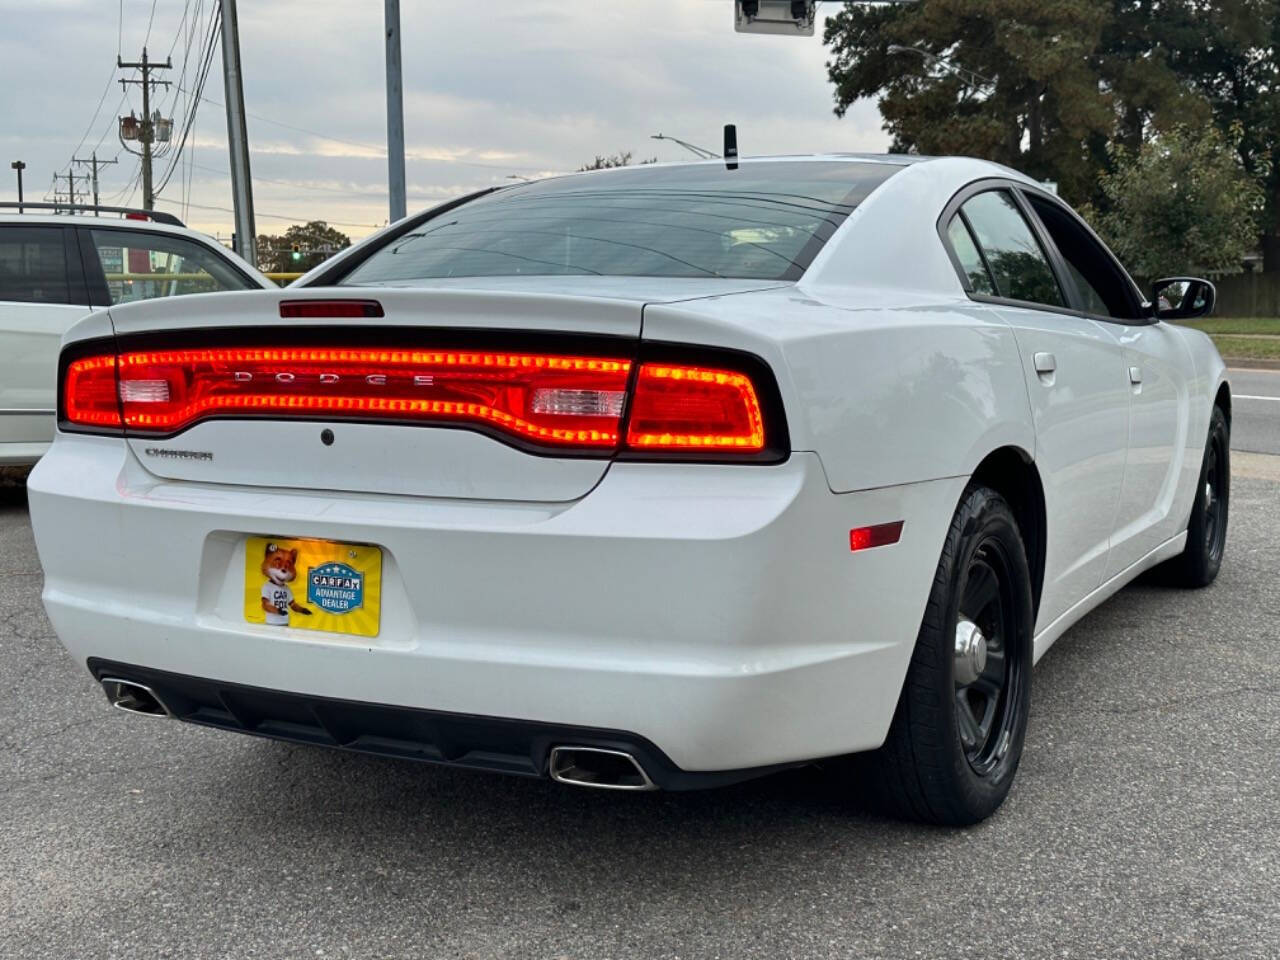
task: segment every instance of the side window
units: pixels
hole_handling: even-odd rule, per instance
[[[59,226],[2,226],[0,230],[0,300],[52,304],[67,304],[71,302],[63,228]]]
[[[1049,262],[1035,235],[1007,190],[992,190],[978,195],[967,201],[962,209],[990,266],[998,295],[1007,298],[1058,307],[1065,306],[1066,302]]]
[[[1029,201],[1067,264],[1068,270],[1084,302],[1082,307],[1092,314],[1119,319],[1138,319],[1141,314],[1137,296],[1123,270],[1107,250],[1063,206],[1042,197],[1028,195]]]
[[[256,289],[231,265],[202,245],[180,237],[136,231],[109,230],[91,230],[92,242],[99,258],[113,305],[165,297],[233,290]]]
[[[957,214],[953,217],[948,226],[948,238],[974,292],[989,295],[995,295],[994,283],[971,234],[961,215]]]

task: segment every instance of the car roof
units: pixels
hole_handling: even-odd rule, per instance
[[[119,229],[144,230],[150,232],[163,232],[189,236],[207,237],[207,235],[184,226],[177,226],[153,220],[128,219],[120,216],[98,216],[83,214],[7,213],[0,213],[0,224],[7,225],[39,224],[44,225],[79,225]]]
[[[945,163],[951,167],[959,163],[969,164],[994,176],[1004,176],[1030,182],[1023,173],[994,162],[977,158],[960,156],[930,156],[913,154],[840,152],[805,154],[756,155],[737,158],[738,167],[747,167],[756,164],[827,162],[871,163],[904,167]],[[631,171],[678,166],[725,164],[724,158],[717,158],[665,161],[554,174],[525,182],[534,183],[567,177],[624,175]],[[498,189],[519,189],[523,184],[514,182]]]
[[[0,213],[0,227],[30,225],[73,226],[167,234],[181,237],[198,242],[207,247],[215,249],[264,288],[271,289],[278,288],[259,269],[248,263],[214,237],[191,228],[147,220],[137,220],[114,216],[95,216],[83,214],[36,214]]]

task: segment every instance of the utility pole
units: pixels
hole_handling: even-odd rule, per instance
[[[404,141],[403,90],[399,0],[385,0],[386,80],[388,164],[390,219],[393,223],[407,216],[406,197]]]
[[[235,250],[245,260],[256,267],[256,239],[246,122],[236,6],[236,0],[220,0],[222,15],[222,39],[223,67],[235,226]]]
[[[118,67],[122,69],[137,69],[141,71],[141,79],[120,79],[122,86],[136,84],[141,86],[143,107],[139,138],[142,144],[142,169],[143,209],[154,210],[154,201],[152,171],[152,146],[155,134],[153,119],[150,108],[150,95],[152,87],[157,86],[169,87],[169,82],[152,80],[150,76],[152,70],[172,69],[171,61],[167,58],[163,64],[148,60],[147,51],[144,46],[141,60],[137,62],[124,62],[118,55]]]
[[[19,160],[11,163],[11,168],[16,171],[17,179],[18,207],[20,214],[24,212],[23,205],[23,171],[26,166],[25,162]]]
[[[66,174],[53,174],[54,186],[54,199],[55,205],[58,201],[58,179],[66,179],[67,183],[67,195],[70,205],[71,213],[75,213],[77,204],[76,181],[88,179],[83,175],[76,175],[70,168]]]
[[[94,209],[96,213],[99,205],[99,186],[98,167],[119,163],[118,160],[100,161],[96,156],[95,150],[88,161],[87,160],[72,157],[72,163],[84,166],[89,166],[91,170],[91,183]]]

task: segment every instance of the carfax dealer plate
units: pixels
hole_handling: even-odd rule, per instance
[[[246,539],[244,594],[244,613],[246,621],[270,626],[374,637],[379,634],[382,551],[376,547],[323,540],[252,536]]]

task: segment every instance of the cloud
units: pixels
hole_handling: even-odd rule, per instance
[[[735,35],[728,0],[642,0],[585,4],[577,0],[506,0],[481,4],[436,2],[402,5],[407,167],[412,202],[420,206],[519,175],[571,170],[597,155],[623,150],[672,161],[686,156],[677,145],[648,139],[659,131],[718,150],[723,123],[735,122],[744,154],[884,150],[887,144],[874,104],[858,104],[845,119],[834,118],[820,39]],[[257,208],[303,220],[324,218],[367,224],[357,235],[386,220],[385,120],[382,4],[344,0],[277,0],[240,6],[244,74]],[[111,127],[121,91],[113,71],[118,36],[126,60],[140,53],[151,3],[125,0],[119,32],[116,4],[75,0],[31,4],[0,0],[9,40],[0,70],[1,110],[12,122],[4,143],[14,158],[27,160],[29,191],[45,190],[54,171],[62,172],[88,126],[82,153],[100,142],[99,156],[114,157],[121,147]],[[190,199],[205,206],[230,207],[224,115],[220,107],[204,102],[197,116],[192,176]],[[175,81],[183,72],[186,36],[179,33],[184,5],[163,0],[157,6],[148,52],[161,59],[172,45]],[[104,194],[126,188],[136,174],[136,159],[124,152],[104,176]],[[192,209],[191,224],[213,232],[230,233],[231,214]],[[214,100],[223,100],[220,59],[215,56],[205,93]],[[182,120],[183,91],[173,89],[160,97]],[[179,200],[181,176],[174,175],[164,197]],[[105,91],[101,113],[90,127],[94,105]],[[129,105],[140,109],[135,87]],[[55,50],[59,69],[48,67]]]

